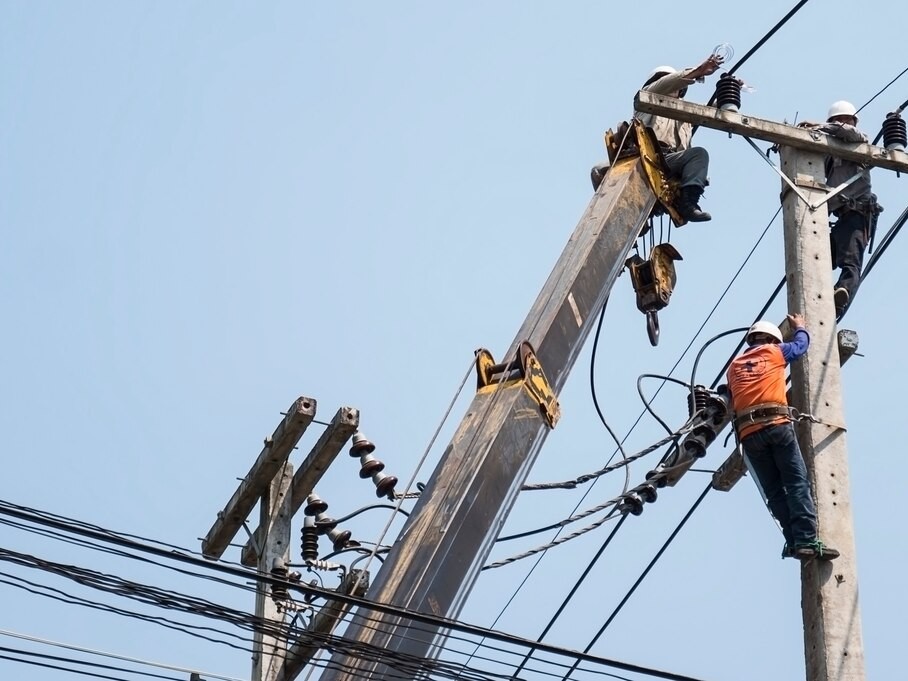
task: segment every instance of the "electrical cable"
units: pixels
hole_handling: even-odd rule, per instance
[[[66,662],[103,670],[129,673],[151,678],[162,679],[169,681],[184,681],[174,676],[167,676],[155,673],[129,669],[128,668],[91,662],[74,658],[35,652],[22,649],[12,648],[0,646],[0,652],[22,655],[47,660],[51,660],[57,662]],[[76,671],[71,668],[66,671]]]
[[[714,342],[726,336],[736,333],[740,333],[748,331],[750,327],[740,327],[724,331],[710,338],[701,348],[696,356],[692,369],[690,386],[691,386],[690,398],[692,404],[695,398],[694,388],[697,369],[701,358],[706,349]]]
[[[131,681],[128,679],[102,674],[93,673],[83,670],[74,669],[37,661],[18,658],[0,654],[0,659],[16,662],[33,666],[67,672],[97,679],[104,679],[112,681]]]
[[[407,517],[409,517],[409,513],[403,510],[397,505],[379,503],[368,505],[339,518],[333,519],[333,521],[339,525],[369,510],[376,509],[390,509]]]
[[[590,573],[627,518],[627,514],[624,514],[609,534],[572,588],[541,633],[537,638],[537,641],[542,641],[554,625],[576,593],[585,579]],[[514,676],[518,675],[532,656],[534,650],[530,649],[523,660],[515,671]]]
[[[522,647],[532,647],[542,652],[575,658],[575,652],[545,643],[534,642],[505,633],[394,606],[374,602],[337,592],[326,592],[306,584],[295,584],[253,571],[178,553],[167,553],[158,546],[142,544],[134,540],[125,538],[107,530],[95,530],[77,525],[67,526],[58,520],[31,513],[0,500],[0,514],[7,515],[57,529],[65,529],[77,534],[190,564],[198,568],[256,580],[264,584],[282,586],[289,589],[344,603],[387,615],[402,617],[417,623],[424,623],[436,628],[449,629]],[[678,681],[691,681],[693,678],[591,655],[583,654],[582,661],[616,668],[625,671]],[[337,645],[354,643],[341,639],[332,639]],[[378,655],[388,652],[378,649]],[[368,647],[357,642],[357,647]],[[430,660],[429,664],[436,664]]]
[[[643,394],[641,382],[645,378],[659,378],[663,379],[663,383],[666,381],[675,383],[684,386],[686,389],[691,387],[683,381],[672,377],[648,373],[639,375],[636,384],[638,394],[646,409],[653,417],[657,421],[658,421],[669,434],[673,432],[670,428],[655,412],[652,408],[651,403]]]
[[[112,653],[78,646],[24,634],[8,630],[0,629],[0,635],[15,638],[45,645],[118,660],[189,674],[196,673],[221,681],[245,681],[242,679],[221,675],[197,669],[176,666]]]
[[[860,113],[865,108],[884,92],[907,72],[908,72],[908,66],[890,81],[859,108],[856,110],[856,114]],[[908,101],[901,107],[902,108],[908,105]]]
[[[712,488],[711,479],[703,491],[650,562],[637,579],[599,630],[584,649],[583,653],[588,653],[615,618],[648,574],[652,568],[661,557],[699,506],[703,500]],[[570,672],[563,679],[568,679]]]

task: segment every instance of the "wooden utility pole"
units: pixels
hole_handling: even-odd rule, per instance
[[[847,454],[841,391],[839,345],[836,330],[826,200],[831,189],[824,184],[824,161],[829,154],[857,162],[904,172],[908,167],[908,156],[902,152],[888,150],[866,144],[846,144],[820,133],[640,91],[634,105],[639,110],[774,143],[781,145],[786,270],[789,310],[803,313],[809,325],[812,341],[807,355],[792,365],[791,404],[802,413],[811,415],[815,421],[801,422],[796,429],[816,500],[820,537],[843,554],[834,561],[809,560],[801,565],[806,672],[808,681],[861,681],[865,678],[855,550],[849,488]],[[730,465],[726,472],[734,478]]]
[[[788,287],[788,309],[802,312],[810,325],[811,343],[807,355],[791,366],[793,407],[816,418],[821,423],[801,422],[797,425],[798,437],[816,500],[819,537],[842,554],[834,562],[818,560],[802,562],[802,600],[807,678],[811,681],[863,681],[865,676],[856,562],[839,360],[836,335],[828,217],[824,201],[827,191],[824,181],[824,155],[783,145],[781,149],[782,171],[802,192],[785,191],[783,201],[786,271]]]

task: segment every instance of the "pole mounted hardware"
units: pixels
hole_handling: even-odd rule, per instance
[[[544,419],[550,428],[554,428],[560,417],[560,406],[531,345],[527,340],[519,344],[517,356],[512,362],[496,364],[491,353],[483,348],[476,350],[477,392],[491,392],[515,382],[522,382],[530,396],[537,402]]]

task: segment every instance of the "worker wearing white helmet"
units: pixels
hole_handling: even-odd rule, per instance
[[[712,216],[700,209],[699,202],[707,182],[709,158],[707,150],[701,147],[691,147],[692,127],[689,123],[639,112],[636,116],[644,125],[651,127],[663,148],[665,158],[671,172],[680,179],[680,193],[677,209],[684,219],[693,222],[709,221]],[[688,87],[718,70],[724,60],[719,55],[712,54],[699,65],[679,71],[670,66],[659,66],[651,71],[642,89],[657,94],[681,98],[686,95]]]
[[[637,113],[636,117],[645,125],[651,127],[663,148],[665,158],[671,173],[680,179],[681,192],[676,207],[686,221],[699,222],[711,220],[711,216],[699,208],[699,200],[707,183],[709,156],[704,148],[691,146],[692,129],[691,124],[649,114]],[[658,66],[651,71],[642,89],[658,94],[683,98],[689,86],[718,70],[723,61],[721,56],[712,54],[698,66],[679,71],[669,65]],[[609,167],[606,161],[594,166],[591,171],[592,186],[597,189]]]
[[[837,187],[857,176],[852,182],[828,202],[829,211],[836,219],[831,228],[831,241],[833,266],[841,270],[833,291],[837,318],[841,318],[850,303],[854,300],[860,281],[864,253],[873,236],[878,216],[883,210],[872,191],[870,169],[852,161],[831,156],[825,161],[826,184],[832,188]],[[864,143],[868,141],[867,136],[856,127],[858,120],[856,107],[850,102],[840,99],[829,106],[826,123],[815,123],[805,122],[799,125],[818,130],[847,143]]]
[[[780,329],[768,321],[755,322],[744,337],[749,347],[732,361],[727,374],[728,387],[735,417],[734,426],[744,454],[772,514],[780,524],[785,541],[782,556],[803,559],[817,558],[827,560],[838,557],[839,551],[825,545],[818,539],[816,513],[806,468],[791,421],[786,392],[786,366],[806,354],[810,340],[801,314],[788,314],[788,320],[794,331],[792,341],[785,343]]]

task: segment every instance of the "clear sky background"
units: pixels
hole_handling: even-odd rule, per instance
[[[795,4],[774,0],[744,7],[708,0],[686,3],[426,3],[52,2],[0,1],[0,306],[3,321],[0,432],[4,461],[0,498],[195,549],[287,408],[299,394],[314,397],[325,422],[344,404],[360,408],[362,428],[391,472],[406,481],[426,447],[478,346],[504,353],[592,195],[587,169],[604,155],[602,132],[631,115],[633,95],[656,64],[694,65],[725,41],[741,56]],[[799,565],[780,559],[781,537],[749,477],[727,494],[712,492],[591,652],[710,680],[802,679],[804,674]],[[900,474],[907,426],[901,407],[905,374],[902,236],[874,269],[842,325],[860,333],[862,355],[842,370],[868,679],[895,678],[903,660],[906,546]],[[597,357],[596,386],[608,423],[623,436],[643,409],[634,387],[638,374],[670,371],[779,207],[779,179],[743,140],[703,128],[694,139],[711,153],[711,184],[702,205],[715,219],[674,232],[673,242],[684,256],[658,348],[650,347],[627,275],[614,288]],[[773,120],[823,119],[830,102],[844,98],[860,106],[905,68],[905,3],[812,0],[738,72],[756,91],[744,94],[743,110]],[[3,587],[0,628],[248,679],[249,655],[157,627]],[[692,472],[622,528],[545,641],[582,650],[705,486],[709,476]],[[461,618],[536,639],[608,533],[609,524],[548,553],[505,609],[535,559],[483,573]],[[590,402],[588,345],[560,398],[563,414],[529,478],[534,482],[572,478],[601,467],[616,449]],[[784,273],[781,221],[776,220],[674,374],[687,381],[698,348],[714,334],[750,323]],[[508,534],[558,522],[578,505],[584,490],[523,494],[505,526]],[[337,517],[375,500],[373,489],[344,452],[318,488]],[[104,559],[0,525],[0,546],[104,570]],[[216,590],[157,568],[129,568],[130,576],[252,610],[252,595]],[[884,207],[881,235],[904,208],[906,179],[877,169],[873,183]],[[860,128],[875,136],[885,113],[908,98],[907,76],[862,110]],[[684,391],[669,384],[653,406],[674,427],[687,417]],[[705,352],[697,379],[710,383],[738,339],[726,337]],[[30,681],[73,677],[0,659],[0,678]],[[471,395],[464,394],[417,479],[426,481]],[[374,541],[388,517],[374,510],[349,523],[355,537]],[[627,438],[628,451],[642,449],[665,432],[648,416]],[[582,509],[620,493],[623,475],[613,473],[592,489]],[[494,557],[506,557],[552,538],[547,534],[495,547]],[[731,450],[717,441],[701,464],[714,469]],[[690,89],[689,100],[706,102],[716,78]],[[631,467],[631,485],[641,482],[654,457]],[[313,425],[293,459],[298,464],[319,433]],[[768,316],[779,321],[785,313],[783,296]]]

